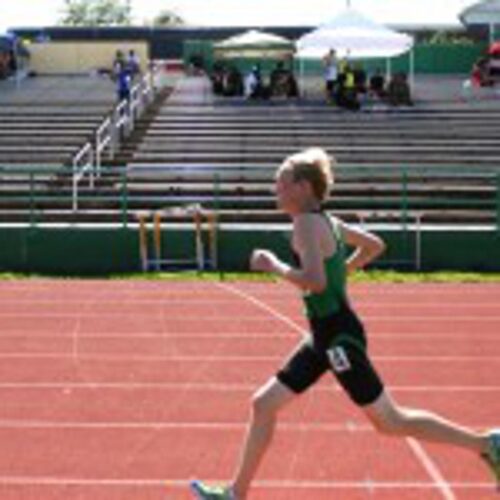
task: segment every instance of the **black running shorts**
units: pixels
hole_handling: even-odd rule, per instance
[[[312,334],[300,344],[277,374],[278,380],[295,393],[302,393],[314,384],[326,371],[331,370],[340,384],[356,404],[360,406],[366,406],[376,401],[383,391],[383,384],[367,355],[367,342],[363,326],[352,310],[346,304],[339,312],[325,318],[311,319],[310,323]]]

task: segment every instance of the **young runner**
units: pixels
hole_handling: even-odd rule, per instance
[[[455,424],[427,411],[399,406],[385,387],[367,354],[367,343],[363,326],[350,305],[346,287],[346,277],[349,272],[362,268],[383,252],[385,244],[379,237],[369,232],[348,225],[336,217],[331,217],[320,209],[333,181],[331,160],[323,150],[315,148],[288,157],[278,169],[276,177],[276,191],[278,206],[291,217],[293,224],[292,246],[297,261],[293,267],[283,262],[268,250],[255,250],[251,258],[251,269],[259,271],[275,273],[294,285],[302,291],[311,334],[301,342],[284,365],[253,397],[251,418],[240,460],[233,480],[227,486],[210,486],[196,480],[190,485],[197,498],[204,500],[244,500],[272,438],[279,411],[314,384],[326,371],[331,370],[352,401],[361,408],[377,430],[383,433],[445,443],[468,449],[482,456],[491,468],[498,482],[500,478],[500,430],[481,433]],[[355,251],[348,256],[346,247],[353,247]]]

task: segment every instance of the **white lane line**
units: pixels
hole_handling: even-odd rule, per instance
[[[211,430],[215,431],[236,430],[245,430],[248,426],[248,421],[234,422],[163,422],[159,421],[155,422],[148,421],[118,422],[110,421],[106,422],[86,421],[61,421],[25,420],[0,420],[0,429],[69,429],[82,430],[89,429],[95,430],[118,429],[145,429],[168,430],[174,429],[181,430]],[[278,423],[277,428],[287,432],[293,431],[294,432],[306,431],[311,432],[329,432],[336,433],[356,432],[373,433],[375,432],[371,426],[353,423],[343,424],[319,423],[309,422],[307,423]]]
[[[176,362],[197,363],[202,362],[225,363],[260,363],[282,361],[283,356],[277,355],[228,355],[224,356],[216,355],[150,355],[124,354],[103,354],[79,352],[78,357],[79,362],[86,361],[125,362],[142,362],[146,363],[167,362]],[[371,357],[374,361],[381,362],[408,363],[473,363],[500,362],[500,355],[496,356],[446,356],[414,355],[410,356],[394,355],[376,355]],[[73,353],[49,352],[44,353],[34,352],[0,353],[0,360],[58,360],[67,361],[73,359]]]
[[[92,332],[79,334],[82,339],[164,339],[171,340],[210,339],[243,339],[252,340],[258,338],[273,340],[290,339],[290,333],[284,329],[281,333],[275,331],[269,332],[260,331],[227,333],[221,332],[178,333],[174,332],[168,333],[143,332],[139,333],[133,332],[111,332],[93,330]],[[494,343],[500,343],[500,335],[496,334],[446,333],[407,332],[395,333],[383,333],[370,330],[370,340],[372,344],[380,340],[390,340],[394,342],[409,342],[417,340],[427,340],[445,341],[453,340],[455,344],[460,341],[472,341],[479,342],[486,341]],[[35,332],[16,330],[2,329],[0,336],[1,340],[19,339],[24,340],[71,340],[71,335],[65,332],[55,333],[51,330],[39,330]]]
[[[431,322],[444,322],[448,323],[452,322],[465,321],[498,322],[500,319],[500,315],[487,315],[483,313],[475,315],[444,315],[437,312],[434,316],[427,311],[424,317],[422,314],[396,314],[386,315],[363,313],[363,319],[365,322],[372,321],[389,321],[393,322],[402,321],[412,321],[418,324],[425,324]],[[0,320],[4,319],[27,320],[53,319],[57,320],[66,319],[71,320],[78,316],[88,320],[95,320],[96,322],[119,318],[128,318],[126,319],[138,318],[137,312],[129,312],[125,311],[110,312],[100,311],[97,313],[92,311],[81,313],[76,312],[72,313],[62,312],[17,313],[11,312],[0,313]],[[205,321],[219,322],[227,320],[227,316],[222,319],[220,314],[216,312],[206,313],[194,310],[195,316],[191,316],[184,314],[169,314],[169,320],[176,321],[196,322]],[[235,318],[246,321],[255,321],[262,320],[262,316],[256,315],[236,315],[231,317],[232,321]],[[157,321],[161,318],[159,310],[154,313],[149,314],[148,317],[151,321]],[[236,288],[234,293],[244,293]],[[226,284],[219,284],[219,286],[230,286]],[[282,316],[279,312],[275,311],[278,315]],[[278,318],[280,316],[272,315]]]
[[[446,500],[456,500],[456,497],[450,484],[445,479],[436,463],[431,458],[421,445],[414,438],[405,438],[405,440],[408,444],[410,448],[415,455],[417,459],[426,471],[439,491],[442,497]]]
[[[190,481],[185,479],[153,478],[131,478],[127,479],[95,478],[83,478],[36,476],[0,476],[0,485],[7,486],[42,486],[61,487],[66,486],[87,487],[91,486],[120,487],[156,487],[187,488]],[[360,489],[367,490],[367,481],[325,481],[303,480],[258,480],[252,485],[257,488],[270,489],[328,489],[341,490]],[[374,489],[381,490],[390,490],[395,489],[404,491],[409,489],[422,490],[435,490],[435,483],[420,481],[382,481],[374,482],[370,481],[369,486]],[[455,489],[472,490],[493,490],[492,484],[483,482],[454,482],[449,485]],[[206,479],[211,483],[223,483],[225,479],[217,478]]]
[[[65,394],[70,394],[72,390],[139,390],[192,391],[233,392],[250,392],[255,390],[255,384],[222,383],[208,382],[204,383],[188,382],[101,382],[94,381],[76,382],[69,380],[65,382],[0,382],[0,390],[56,390],[61,391]],[[500,392],[500,386],[472,385],[468,386],[410,385],[389,385],[390,392],[431,393],[462,393],[469,392],[474,394],[481,393],[493,393]],[[333,380],[331,385],[318,385],[310,390],[321,393],[344,392]]]

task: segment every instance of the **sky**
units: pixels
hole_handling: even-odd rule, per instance
[[[332,18],[346,6],[347,0],[308,0],[304,1],[284,0],[132,0],[134,21],[140,25],[152,18],[163,9],[171,9],[181,15],[189,25],[204,26],[281,26],[285,25],[316,26]],[[351,0],[351,5],[365,15],[385,24],[400,25],[412,25],[459,24],[458,15],[464,8],[478,1],[475,0]],[[55,25],[63,12],[64,0],[0,0],[0,33],[11,27],[35,27]]]

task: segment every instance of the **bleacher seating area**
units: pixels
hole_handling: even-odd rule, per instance
[[[396,222],[411,220],[444,224],[459,223],[493,224],[497,222],[500,167],[500,145],[497,129],[500,116],[500,99],[479,103],[431,101],[405,109],[373,109],[358,113],[345,112],[322,103],[303,101],[251,103],[241,100],[218,98],[212,95],[208,81],[200,76],[182,79],[168,100],[146,120],[137,122],[135,139],[124,143],[120,157],[124,161],[111,163],[94,188],[82,190],[78,211],[72,210],[69,202],[37,194],[21,202],[21,191],[9,190],[16,195],[0,203],[1,221],[26,221],[30,203],[35,206],[38,221],[85,222],[119,222],[123,219],[125,202],[129,222],[135,221],[136,212],[195,203],[219,209],[221,222],[266,224],[285,220],[274,206],[273,177],[276,166],[289,154],[307,146],[324,146],[337,160],[337,185],[327,208],[341,213],[349,220]],[[52,108],[46,103],[0,103],[0,165],[37,165],[41,163],[63,164],[105,113],[105,106],[92,101],[84,105],[55,104],[48,116],[42,113]],[[64,195],[66,187],[59,185],[59,194]],[[65,112],[71,107],[71,119]]]
[[[321,103],[279,101],[256,104],[241,100],[229,100],[212,96],[201,78],[183,82],[150,125],[128,168],[129,203],[141,208],[149,198],[155,207],[198,202],[219,207],[222,220],[234,222],[273,222],[285,220],[274,206],[273,177],[276,166],[290,153],[309,146],[324,146],[337,160],[337,185],[327,207],[352,220],[399,221],[402,214],[420,222],[461,223],[494,223],[496,219],[497,176],[500,172],[500,143],[497,139],[496,125],[500,117],[500,101],[493,106],[435,102],[405,109],[374,109],[359,113],[344,112]]]

